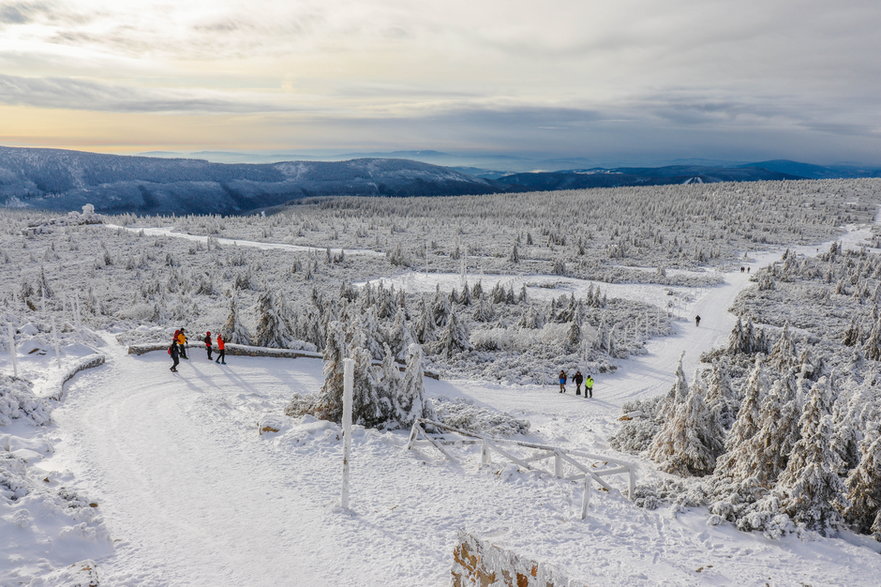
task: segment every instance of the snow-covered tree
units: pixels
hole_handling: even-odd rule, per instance
[[[849,475],[845,483],[847,491],[847,505],[843,511],[844,518],[857,531],[863,533],[874,533],[877,539],[881,540],[881,481],[881,431],[881,422],[874,422],[870,428],[873,432],[864,439],[861,449],[861,458],[859,464]]]
[[[455,313],[451,314],[446,326],[439,335],[434,347],[435,352],[444,356],[449,357],[464,351],[471,350],[470,335],[468,329],[462,321],[461,321]]]
[[[683,475],[693,475],[700,476],[710,474],[715,466],[716,457],[722,449],[721,430],[707,408],[703,400],[705,391],[699,379],[695,378],[690,391],[684,401],[676,404],[672,412],[653,439],[648,453],[649,457],[658,462],[662,470]]]
[[[248,330],[240,318],[237,306],[237,300],[234,295],[230,297],[227,319],[221,329],[226,341],[233,343],[247,345],[251,345],[251,337]]]
[[[831,449],[832,418],[829,412],[828,382],[826,377],[822,377],[811,387],[810,396],[799,421],[801,438],[794,446],[786,468],[780,475],[776,491],[780,496],[781,507],[793,521],[825,535],[841,525],[842,520],[839,510],[846,508],[844,486],[836,471],[838,467],[837,456]]]

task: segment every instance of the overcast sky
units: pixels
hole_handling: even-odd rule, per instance
[[[854,162],[881,164],[881,6],[879,0],[439,0],[208,1],[130,2],[96,0],[0,2],[0,144],[124,152],[155,150],[341,150],[436,149],[448,151],[539,152],[625,162],[696,157],[733,160],[788,158],[821,163]]]

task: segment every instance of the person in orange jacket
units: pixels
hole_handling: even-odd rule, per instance
[[[215,361],[216,363],[225,364],[225,342],[223,338],[222,334],[218,333],[217,336],[217,345],[219,353],[217,358]]]
[[[187,337],[186,337],[184,328],[181,328],[177,334],[177,341],[181,357],[184,359],[188,359],[186,352]]]

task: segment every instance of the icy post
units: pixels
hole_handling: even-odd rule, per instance
[[[8,333],[9,351],[11,359],[13,370],[13,376],[17,378],[18,374],[17,361],[17,353],[15,345],[15,338],[14,336],[15,332],[12,324],[10,322],[8,325]]]
[[[60,370],[61,365],[58,330],[56,323],[53,317],[51,324],[52,324],[53,342],[54,352],[56,360],[57,366]]]
[[[349,509],[349,490],[350,462],[352,418],[353,378],[354,364],[354,360],[349,358],[343,359],[344,370],[343,411],[342,419],[343,435],[344,439],[343,448],[343,469],[341,495],[341,507],[345,509]]]

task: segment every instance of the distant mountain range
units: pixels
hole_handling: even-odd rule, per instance
[[[0,206],[74,211],[91,202],[98,212],[152,214],[239,214],[276,206],[307,197],[337,195],[380,196],[436,196],[628,186],[739,181],[881,177],[881,169],[846,166],[821,166],[784,160],[769,161],[732,166],[687,164],[653,167],[588,168],[511,174],[472,166],[447,167],[401,158],[360,158],[344,161],[293,161],[270,163],[214,163],[198,159],[109,155],[67,150],[0,147]],[[396,155],[443,157],[443,153],[433,151],[392,152]]]
[[[311,162],[301,161],[266,164],[222,164],[193,159],[174,159],[109,155],[65,150],[9,148],[0,147],[0,205],[59,210],[75,210],[91,202],[99,213],[132,212],[142,214],[237,214],[281,204],[305,197],[335,195],[396,196],[421,196],[483,194],[499,191],[499,186],[487,180],[446,168],[404,159],[359,159],[341,162]]]

